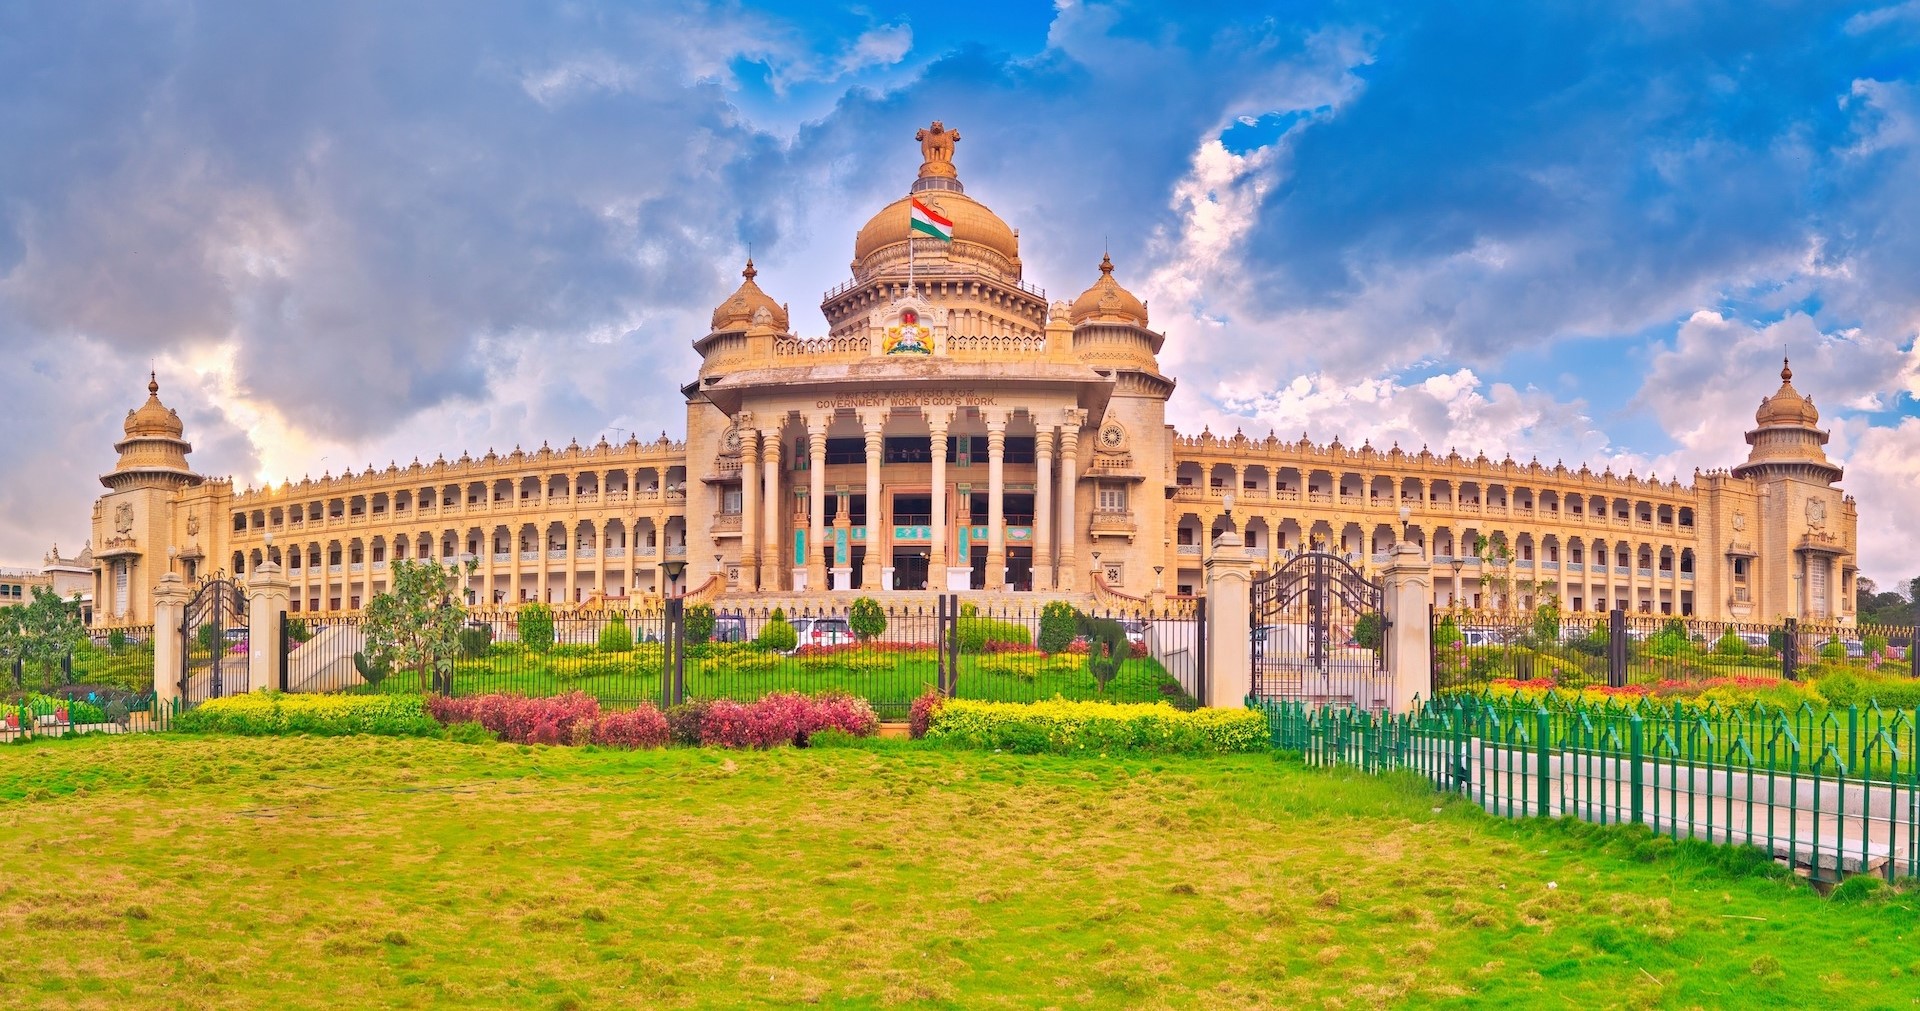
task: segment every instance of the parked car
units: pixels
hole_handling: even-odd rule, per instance
[[[1144,645],[1146,641],[1147,623],[1142,620],[1121,621],[1121,624],[1129,642],[1136,645]]]
[[[857,641],[845,618],[829,617],[802,617],[789,620],[796,633],[796,646],[835,646],[848,644]]]
[[[714,621],[714,626],[710,641],[715,642],[743,642],[748,640],[745,616],[734,614],[716,614]]]
[[[1864,658],[1866,654],[1862,641],[1855,639],[1843,640],[1843,644],[1846,654],[1850,658]]]
[[[1747,646],[1751,648],[1771,648],[1771,639],[1766,633],[1748,631],[1746,632],[1735,632],[1736,636]]]

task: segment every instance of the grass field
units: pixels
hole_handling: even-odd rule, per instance
[[[0,989],[12,1006],[567,1007],[826,1003],[841,1006],[1444,1006],[1907,1007],[1920,991],[1920,919],[1911,893],[1837,902],[1785,881],[1724,871],[1725,856],[1576,825],[1496,821],[1407,779],[1313,772],[1277,756],[1176,760],[1018,757],[877,741],[866,747],[739,753],[686,749],[633,753],[388,739],[244,739],[145,734],[0,747],[0,833],[9,857],[0,896]]]

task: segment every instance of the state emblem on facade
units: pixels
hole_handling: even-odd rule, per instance
[[[889,355],[900,354],[931,355],[933,351],[932,330],[920,322],[918,313],[911,308],[901,312],[899,324],[887,329],[883,349],[884,353]]]

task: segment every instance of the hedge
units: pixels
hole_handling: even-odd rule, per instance
[[[965,746],[1028,753],[1080,754],[1117,751],[1193,754],[1263,751],[1269,745],[1269,730],[1262,714],[1249,709],[1203,709],[1185,713],[1166,703],[1132,704],[1056,700],[1027,704],[948,699],[928,716],[925,737]]]
[[[210,700],[180,715],[175,722],[176,729],[192,732],[218,732],[252,736],[304,733],[325,736],[372,734],[403,736],[441,734],[442,728],[425,710],[421,696],[403,695],[297,695],[274,693],[251,693]]]

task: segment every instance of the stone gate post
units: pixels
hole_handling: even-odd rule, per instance
[[[1411,711],[1416,696],[1424,699],[1431,694],[1432,674],[1432,566],[1419,547],[1411,542],[1401,541],[1394,546],[1383,572],[1383,610],[1387,623],[1387,665],[1392,684],[1391,704],[1393,713],[1400,714]]]
[[[281,683],[282,638],[285,631],[281,618],[289,603],[289,584],[283,577],[279,566],[269,561],[257,566],[248,583],[248,653],[249,691],[277,690]]]
[[[1206,634],[1206,698],[1201,701],[1209,707],[1242,708],[1251,689],[1251,587],[1253,561],[1246,556],[1239,533],[1229,528],[1213,540],[1211,555],[1204,564],[1207,609]]]
[[[154,687],[157,709],[162,712],[179,696],[179,684],[184,659],[181,627],[184,621],[184,610],[190,598],[190,593],[180,576],[172,571],[162,577],[154,595],[154,621],[153,640],[155,664]]]

